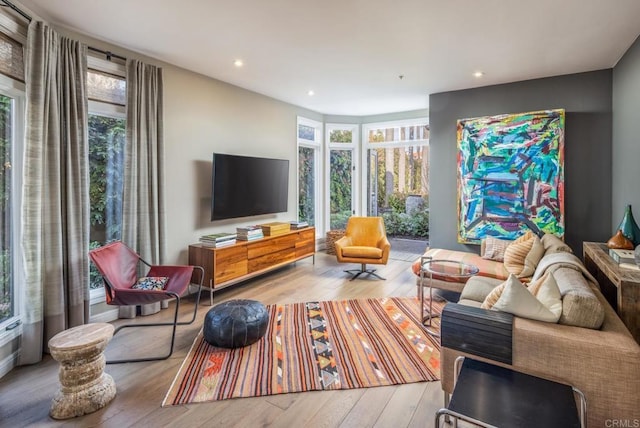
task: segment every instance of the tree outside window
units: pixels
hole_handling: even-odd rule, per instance
[[[108,117],[94,114],[89,114],[89,135],[90,215],[90,248],[96,248],[107,243],[121,238],[124,151],[126,131],[124,119]],[[102,278],[93,264],[91,264],[90,279],[90,289],[96,289],[102,287]]]

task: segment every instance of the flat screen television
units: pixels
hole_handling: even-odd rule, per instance
[[[218,220],[284,212],[288,210],[289,161],[287,160],[213,153],[212,182],[212,197],[211,220]]]

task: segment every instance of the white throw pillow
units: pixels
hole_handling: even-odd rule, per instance
[[[562,313],[562,296],[554,276],[551,272],[540,286],[535,296],[556,318],[553,322],[557,322],[559,320]]]
[[[543,296],[540,300],[530,293],[524,285],[519,281],[515,275],[510,274],[505,287],[498,301],[493,305],[492,310],[500,310],[524,318],[553,323],[557,323],[560,317],[562,309],[561,295],[555,279],[545,281],[538,291],[538,296]]]

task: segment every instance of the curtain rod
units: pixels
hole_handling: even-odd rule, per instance
[[[0,0],[4,5],[0,4],[0,6],[4,7],[8,7],[17,13],[30,22],[32,21],[32,17],[20,9],[18,7],[8,0]],[[89,46],[88,45],[88,49],[99,53],[104,54],[107,60],[111,61],[112,58],[116,58],[121,60],[126,61],[126,57],[121,56],[108,51],[107,51]]]
[[[14,4],[7,0],[0,0],[1,1],[3,2],[5,7],[8,7],[13,10],[24,18],[28,21],[30,22],[32,20],[31,16],[30,16],[16,6]]]
[[[104,54],[107,60],[111,61],[112,58],[116,58],[121,60],[125,62],[127,58],[113,53],[109,51],[107,51],[89,46],[88,45],[88,49],[99,53]]]

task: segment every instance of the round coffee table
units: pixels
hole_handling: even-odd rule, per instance
[[[440,314],[434,314],[432,308],[434,282],[433,279],[434,275],[444,279],[446,281],[447,279],[454,280],[467,279],[477,274],[480,270],[476,266],[457,261],[433,259],[434,258],[425,256],[421,258],[420,267],[421,285],[419,286],[418,295],[420,302],[419,316],[425,326],[428,333],[439,338],[440,334],[432,329],[432,319],[440,316]],[[424,312],[424,284],[425,274],[429,275],[429,311],[426,315]],[[428,324],[424,323],[428,320]]]

